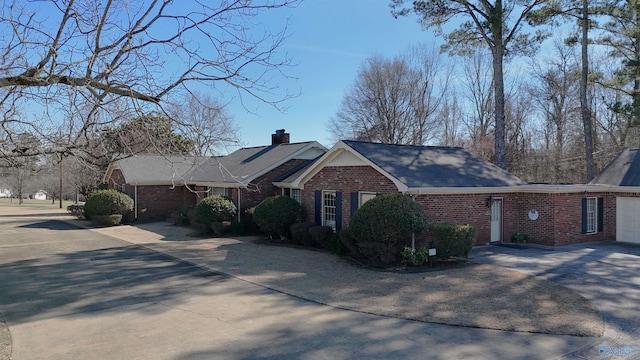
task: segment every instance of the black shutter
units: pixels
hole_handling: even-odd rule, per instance
[[[604,215],[603,217],[604,209],[603,198],[598,198],[597,201],[597,232],[603,232],[603,225]]]
[[[289,188],[284,188],[284,196],[289,197],[290,197],[290,193],[291,189]]]
[[[358,209],[359,201],[359,193],[357,192],[351,192],[350,197],[350,216],[352,217],[357,210]]]
[[[587,198],[582,198],[582,234],[586,234],[587,232]]]
[[[321,191],[315,191],[315,220],[316,224],[320,225],[322,224],[321,219],[322,196],[322,195]]]
[[[342,228],[342,192],[336,192],[336,230],[341,230]]]
[[[233,199],[233,189],[231,188],[227,188],[225,189],[226,197],[231,200]]]

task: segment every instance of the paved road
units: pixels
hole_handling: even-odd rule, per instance
[[[0,311],[4,315],[13,339],[13,359],[271,359],[393,359],[408,358],[451,359],[544,359],[557,358],[593,344],[593,339],[506,332],[428,324],[342,310],[292,297],[200,268],[153,251],[88,230],[78,229],[62,221],[61,213],[13,215],[5,208],[0,208]]]
[[[506,245],[475,248],[470,259],[475,262],[499,265],[541,277],[570,288],[591,300],[602,313],[605,321],[605,334],[601,340],[571,354],[569,358],[591,358],[602,350],[602,358],[609,354],[615,358],[640,359],[640,246],[613,242],[598,242],[586,244],[578,244],[553,248],[533,246]]]

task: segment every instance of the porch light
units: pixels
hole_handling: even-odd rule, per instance
[[[493,204],[494,203],[494,199],[492,195],[490,195],[486,200],[486,205],[487,207],[491,207]]]

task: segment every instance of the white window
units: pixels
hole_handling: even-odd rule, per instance
[[[231,199],[232,197],[232,188],[216,187],[205,187],[205,192],[204,196],[206,197],[214,195],[218,195]]]
[[[597,230],[597,198],[587,198],[587,208],[586,210],[587,222],[586,233],[595,233]]]
[[[286,188],[282,188],[282,195],[288,197],[289,197],[295,200],[299,203],[301,203],[301,190],[299,189]]]
[[[336,193],[333,191],[322,191],[322,225],[332,227],[334,230],[336,227]]]
[[[301,203],[301,190],[299,189],[291,189],[290,193],[290,197],[297,201],[299,203]]]
[[[368,192],[360,192],[359,195],[359,207],[360,207],[365,203],[370,200],[376,197],[376,193]]]

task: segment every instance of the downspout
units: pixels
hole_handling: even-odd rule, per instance
[[[138,184],[134,185],[134,217],[136,221],[138,218],[138,200],[137,189],[137,185]]]
[[[237,221],[240,222],[241,222],[241,187],[238,187],[238,201],[237,199],[238,204],[237,209],[238,207],[237,217]]]
[[[415,240],[415,231],[412,231],[412,235],[411,246],[413,252],[415,253],[416,249]],[[419,188],[417,194],[413,194],[409,193],[409,195],[414,203],[416,200],[417,196],[421,195],[420,194],[420,190]]]

